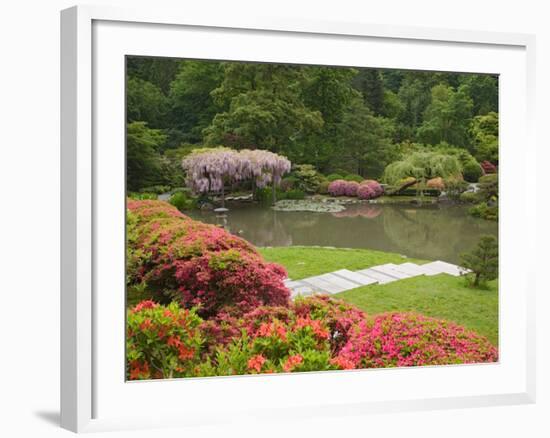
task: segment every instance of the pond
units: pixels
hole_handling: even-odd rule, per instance
[[[366,203],[350,205],[343,211],[333,213],[276,211],[270,208],[252,204],[239,206],[231,206],[227,216],[227,227],[229,231],[242,237],[257,246],[274,246],[311,245],[347,248],[364,248],[398,253],[410,257],[431,260],[441,260],[453,263],[460,263],[460,253],[471,250],[477,243],[480,236],[486,234],[498,235],[498,223],[475,218],[468,215],[466,206],[439,204],[419,207],[412,204],[380,205]],[[220,224],[220,220],[213,211],[194,211],[185,213],[193,218],[207,223]]]

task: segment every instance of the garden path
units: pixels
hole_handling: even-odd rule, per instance
[[[345,269],[338,270],[333,272],[297,280],[286,279],[285,284],[290,290],[293,298],[298,295],[309,295],[315,293],[324,293],[333,294],[368,285],[375,284],[384,284],[404,279],[422,275],[432,276],[444,273],[453,276],[460,276],[467,271],[457,265],[437,260],[436,261],[420,265],[413,263],[393,264],[391,263],[380,265],[357,271],[352,271]]]

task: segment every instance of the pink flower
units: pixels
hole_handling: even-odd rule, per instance
[[[285,363],[283,365],[283,370],[286,372],[290,372],[298,365],[303,362],[303,358],[300,354],[296,354],[296,355],[289,356]]]
[[[248,360],[248,366],[249,370],[251,370],[255,371],[259,373],[260,372],[263,365],[266,361],[265,357],[261,355],[255,355]]]

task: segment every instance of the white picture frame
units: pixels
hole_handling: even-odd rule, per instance
[[[347,23],[267,18],[229,22],[219,17],[194,16],[191,11],[136,10],[81,5],[61,12],[61,426],[76,432],[170,426],[229,421],[238,418],[288,415],[293,418],[364,413],[528,403],[535,400],[535,343],[534,274],[529,263],[536,237],[535,216],[511,201],[519,197],[535,206],[535,193],[521,188],[535,185],[535,173],[527,170],[526,157],[534,156],[535,146],[532,125],[534,106],[534,36],[528,35]],[[496,364],[348,372],[312,373],[298,375],[250,376],[155,382],[125,382],[120,365],[123,333],[119,324],[124,318],[123,295],[105,295],[106,285],[121,289],[117,281],[124,254],[123,227],[118,231],[109,224],[119,224],[125,210],[117,202],[124,197],[124,173],[120,166],[124,142],[124,124],[120,70],[125,54],[192,57],[210,59],[258,60],[362,66],[365,61],[350,61],[347,45],[371,50],[376,62],[368,66],[481,72],[501,74],[501,191],[500,362]],[[184,384],[187,392],[196,395],[191,404],[170,402]],[[156,401],[141,412],[136,409],[117,409],[139,398]],[[191,38],[198,42],[191,52],[182,53],[177,38]],[[522,183],[513,182],[507,170],[513,162]],[[285,405],[284,394],[290,388],[298,388],[293,400]],[[512,232],[518,221],[526,225],[522,237]],[[264,397],[264,408],[255,407],[253,396]],[[108,140],[113,148],[97,150]],[[433,380],[433,389],[420,386]],[[395,383],[410,381],[413,375],[415,384]],[[512,148],[521,143],[521,152]],[[304,396],[304,387],[312,393]],[[166,411],[167,402],[174,408]]]

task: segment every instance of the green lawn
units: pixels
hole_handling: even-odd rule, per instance
[[[422,261],[414,259],[407,258],[398,254],[364,249],[349,249],[318,247],[312,247],[293,246],[289,247],[275,247],[257,248],[267,261],[275,262],[284,266],[288,272],[289,278],[296,280],[341,269],[358,270],[367,268],[373,266],[388,263],[394,263],[398,264],[406,262],[422,263]]]
[[[357,306],[370,315],[390,311],[415,311],[429,316],[453,321],[486,336],[493,344],[498,345],[498,296],[497,281],[490,282],[487,289],[480,290],[471,288],[466,285],[465,279],[444,274],[434,276],[424,276],[401,280],[384,285],[365,286],[335,295]],[[259,250],[267,260],[279,263],[286,267],[291,279],[298,279],[342,269],[358,270],[371,266],[387,263],[401,263],[405,261],[419,262],[418,260],[406,259],[396,254],[360,249],[339,249],[308,247],[262,248]]]

